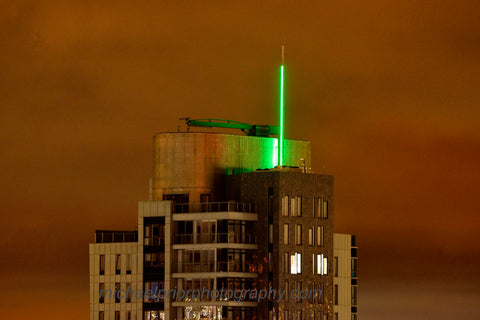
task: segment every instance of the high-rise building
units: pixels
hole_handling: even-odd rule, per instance
[[[96,230],[94,243],[90,244],[90,320],[219,319],[316,319],[321,320],[356,319],[356,303],[357,285],[355,236],[334,234],[333,176],[312,173],[311,164],[310,141],[284,140],[283,166],[278,166],[277,138],[211,133],[188,132],[184,133],[159,133],[154,136],[154,174],[150,184],[150,200],[139,202],[137,231],[114,231]]]

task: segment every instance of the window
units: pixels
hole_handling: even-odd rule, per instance
[[[131,254],[127,254],[126,259],[126,274],[131,274],[132,270],[132,265],[131,261],[132,259]]]
[[[284,254],[284,273],[288,273],[287,274],[290,272],[289,269],[289,254],[290,253],[286,252]]]
[[[99,318],[98,316],[99,320],[104,320],[104,311],[99,311]]]
[[[301,253],[295,253],[295,254],[290,256],[290,274],[301,274],[302,258]]]
[[[105,273],[105,255],[100,255],[99,258],[99,273],[100,275],[104,275]]]
[[[283,234],[284,238],[284,245],[288,245],[289,243],[289,226],[288,224],[284,224],[284,232],[283,230],[284,236]]]
[[[314,237],[313,228],[309,228],[308,231],[308,244],[309,246],[313,246],[314,242]]]
[[[315,197],[314,200],[314,216],[318,218],[327,219],[328,217],[328,201],[326,200],[322,197]]]
[[[295,197],[290,199],[290,210],[291,216],[295,217],[296,216],[301,217],[302,215],[302,197],[298,196]]]
[[[121,255],[119,254],[116,255],[115,264],[115,272],[116,274],[120,274],[121,272]]]
[[[302,226],[301,224],[297,224],[296,227],[295,237],[296,239],[296,245],[302,245]]]
[[[337,305],[338,305],[338,287],[337,283],[334,287],[334,304]]]
[[[131,320],[131,311],[126,311],[126,320]]]
[[[334,319],[337,320],[339,320],[339,316],[338,313],[335,313],[334,315]]]
[[[126,286],[126,293],[125,297],[126,303],[130,303],[132,298],[133,290],[131,288],[131,283],[127,283]]]
[[[290,295],[289,288],[289,284],[288,280],[286,281],[285,282],[285,299],[288,303],[288,301]]]
[[[357,278],[357,259],[353,258],[351,260],[351,277],[355,278],[356,276]]]
[[[120,284],[121,283],[117,282],[115,284],[115,303],[120,303],[120,297],[121,293],[120,290],[121,286],[120,288]]]
[[[288,196],[284,196],[283,198],[282,196],[282,216],[289,216],[289,198]]]
[[[334,257],[334,276],[337,277],[338,277],[338,257]]]
[[[300,292],[302,291],[302,283],[301,281],[297,281],[297,287],[296,285],[297,292],[296,301],[297,303],[301,303],[302,301]],[[302,317],[298,318],[301,319],[301,318]]]
[[[317,254],[317,274],[320,275],[327,275],[328,273],[328,259],[322,254]]]
[[[327,219],[328,217],[328,202],[327,200],[323,200],[322,217],[323,219]]]
[[[99,283],[99,303],[104,303],[105,299],[106,292],[105,291],[105,284],[103,283]]]
[[[115,320],[120,320],[120,311],[115,311]]]
[[[273,228],[273,224],[269,224],[269,230],[268,228],[269,236],[269,244],[273,244],[274,235]]]
[[[317,246],[324,246],[324,226],[317,226]]]
[[[359,287],[355,286],[352,286],[351,289],[351,303],[353,306],[357,305],[357,288]]]

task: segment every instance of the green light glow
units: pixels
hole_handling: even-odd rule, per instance
[[[283,128],[284,120],[283,114],[284,112],[284,65],[281,65],[280,72],[280,131],[279,144],[278,153],[279,165],[283,165],[283,157],[284,137],[284,126]]]
[[[272,141],[273,141],[272,152],[272,164],[271,168],[273,168],[277,166],[278,164],[278,157],[279,153],[278,148],[278,140],[277,138],[273,138]]]

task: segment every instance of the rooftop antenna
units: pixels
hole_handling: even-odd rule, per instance
[[[280,126],[279,146],[278,151],[279,166],[283,166],[283,158],[284,136],[284,45],[282,45],[282,61],[280,69]]]

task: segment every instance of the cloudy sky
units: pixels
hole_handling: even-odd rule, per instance
[[[148,180],[152,173],[152,135],[161,131],[177,131],[180,117],[232,119],[248,123],[277,124],[278,82],[281,43],[286,45],[286,137],[312,141],[313,169],[335,175],[336,231],[358,234],[360,265],[359,311],[363,319],[474,319],[479,316],[480,220],[480,3],[476,1],[214,1],[0,1],[0,207],[2,219],[0,226],[0,309],[4,319],[85,319],[89,317],[88,272],[88,243],[93,241],[94,229],[135,229],[137,201],[148,197]]]

